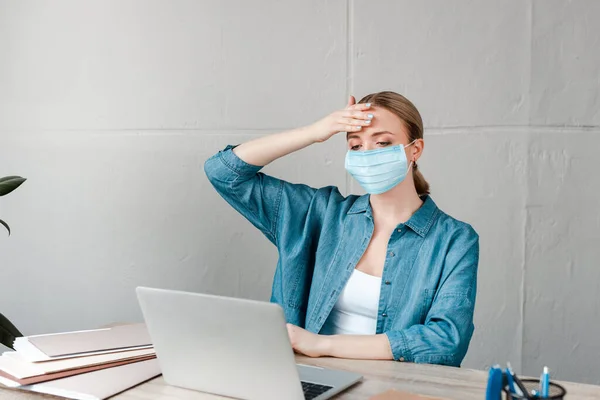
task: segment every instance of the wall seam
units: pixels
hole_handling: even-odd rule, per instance
[[[354,0],[347,0],[346,5],[346,77],[346,91],[345,102],[347,101],[350,95],[353,95],[354,85],[354,52],[353,48],[354,44]],[[348,173],[344,171],[345,175],[346,195],[349,195],[353,190],[353,181]]]
[[[526,303],[527,299],[526,286],[527,251],[528,247],[527,234],[528,230],[529,212],[528,208],[530,193],[528,182],[530,163],[529,151],[531,144],[531,130],[533,126],[531,117],[532,95],[531,85],[532,85],[533,46],[534,8],[534,0],[529,0],[529,72],[527,85],[528,107],[528,115],[527,117],[529,128],[525,135],[526,141],[526,153],[524,165],[525,178],[524,179],[525,186],[524,190],[525,194],[524,199],[524,216],[522,236],[523,244],[522,266],[521,277],[521,306],[520,315],[521,319],[520,324],[520,347],[519,351],[521,371],[525,370],[524,361],[525,360],[524,349],[525,332],[524,328],[526,319]],[[553,127],[544,127],[546,132],[557,128]]]
[[[42,129],[33,127],[31,128],[20,129],[0,128],[0,133],[6,132],[11,133],[79,133],[83,132],[92,133],[109,133],[124,132],[134,135],[138,134],[141,135],[149,133],[155,134],[166,133],[188,134],[193,133],[203,133],[204,135],[219,134],[257,134],[274,133],[297,128],[297,126],[288,126],[286,127],[264,128],[203,128],[126,128],[60,128]],[[496,131],[509,132],[519,131],[528,132],[533,129],[539,134],[548,133],[580,133],[600,131],[600,125],[482,125],[478,126],[459,126],[437,127],[425,127],[425,135],[440,135],[470,133],[488,133]]]

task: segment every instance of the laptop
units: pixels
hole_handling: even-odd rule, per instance
[[[139,287],[136,291],[140,306],[166,383],[174,386],[246,400],[303,400],[308,399],[321,400],[329,398],[361,380],[362,376],[355,373],[296,364],[287,331],[283,310],[278,304],[173,290]]]

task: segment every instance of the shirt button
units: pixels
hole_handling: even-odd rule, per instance
[[[391,252],[388,253],[389,257],[394,257],[395,253],[394,255],[394,252],[389,251]]]
[[[397,229],[397,232],[400,233],[401,231],[401,229]]]
[[[404,357],[400,357],[399,360],[400,362],[404,362],[405,360],[405,358]]]
[[[382,317],[387,317],[387,313],[383,312],[385,313],[382,313]]]
[[[391,281],[387,280],[385,282],[386,285],[390,285],[391,283]]]

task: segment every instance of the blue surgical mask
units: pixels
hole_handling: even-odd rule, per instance
[[[403,181],[407,175],[410,168],[406,156],[404,148],[414,144],[414,141],[407,145],[397,145],[379,149],[363,151],[355,151],[349,150],[346,155],[345,164],[346,169],[359,183],[368,194],[380,194],[388,191]]]

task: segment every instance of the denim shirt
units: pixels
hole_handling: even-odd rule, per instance
[[[211,183],[222,197],[265,235],[278,248],[279,258],[273,282],[271,300],[282,307],[287,321],[315,333],[319,332],[371,240],[374,225],[369,195],[343,197],[336,187],[313,188],[302,184],[293,184],[259,172],[261,168],[244,162],[233,151],[233,146],[228,146],[205,162],[204,169]],[[424,196],[422,205],[406,223],[398,225],[389,239],[382,277],[376,332],[387,334],[394,360],[460,366],[465,355],[474,330],[473,320],[479,252],[478,236],[471,226],[452,218],[440,210],[429,196]]]

